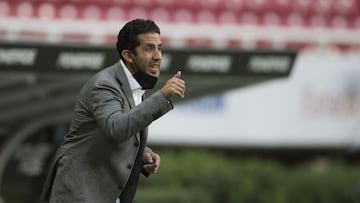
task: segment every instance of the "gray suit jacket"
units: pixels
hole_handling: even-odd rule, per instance
[[[139,146],[140,131],[144,130],[145,141],[147,136],[147,126],[172,109],[172,104],[163,95],[160,91],[155,92],[140,104],[135,106],[130,87],[120,63],[116,63],[93,76],[83,87],[76,105],[69,132],[65,136],[64,142],[57,151],[44,186],[41,198],[43,201],[58,202],[114,203],[116,199],[120,194],[128,179],[134,163]],[[151,150],[146,147],[145,152]]]

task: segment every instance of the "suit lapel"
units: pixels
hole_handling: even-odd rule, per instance
[[[122,90],[125,94],[125,96],[131,108],[135,107],[135,103],[133,98],[132,93],[128,80],[124,71],[122,67],[120,62],[119,62],[115,64],[115,75],[122,89]],[[137,141],[140,142],[140,133],[137,133],[136,136]]]
[[[119,82],[123,91],[125,94],[126,98],[128,101],[130,105],[130,108],[132,108],[136,105],[135,104],[132,94],[132,91],[131,91],[129,83],[125,73],[122,67],[121,66],[120,62],[119,62],[115,64],[115,72],[116,78]]]

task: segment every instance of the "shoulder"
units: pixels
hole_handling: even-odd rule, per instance
[[[88,80],[88,83],[95,85],[102,84],[109,84],[116,83],[116,76],[115,65],[114,65],[107,67],[98,72],[94,75]]]

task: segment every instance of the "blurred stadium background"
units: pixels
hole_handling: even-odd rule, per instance
[[[113,63],[117,58],[115,47],[117,33],[124,23],[133,18],[149,18],[155,20],[160,27],[164,49],[161,86],[167,77],[178,69],[182,69],[187,85],[186,100],[176,101],[176,107],[172,112],[151,125],[149,142],[162,156],[162,168],[157,176],[142,181],[135,202],[210,202],[282,203],[299,202],[333,203],[359,202],[360,192],[357,183],[359,178],[360,114],[360,0],[113,0],[0,0],[0,203],[30,203],[37,202],[48,163],[67,130],[78,91],[85,80],[97,70]]]

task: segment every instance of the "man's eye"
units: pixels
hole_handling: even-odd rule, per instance
[[[152,51],[154,49],[151,47],[147,47],[146,46],[145,51]]]

